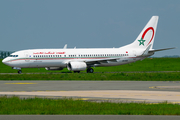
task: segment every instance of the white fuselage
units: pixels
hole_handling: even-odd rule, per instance
[[[127,50],[119,48],[101,48],[97,49],[40,49],[24,50],[12,53],[11,56],[4,59],[3,62],[4,63],[12,67],[27,68],[31,68],[50,67],[60,67],[64,68],[67,67],[67,63],[70,62],[80,62],[95,61],[112,59],[114,58],[118,60],[116,61],[101,62],[101,64],[95,64],[92,66],[112,66],[130,63],[130,62],[134,62],[138,60],[144,59],[144,57],[137,57],[137,56],[142,54],[143,51],[131,50]]]

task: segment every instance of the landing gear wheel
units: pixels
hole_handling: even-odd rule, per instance
[[[95,71],[91,68],[88,68],[87,71],[87,73],[93,73]]]
[[[20,70],[19,69],[18,74],[21,74],[23,72]]]

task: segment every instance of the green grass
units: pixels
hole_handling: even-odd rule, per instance
[[[6,75],[1,74],[0,76],[0,80],[131,80],[152,81],[179,81],[180,79],[180,58],[156,58],[150,59],[152,58],[147,58],[142,61],[137,61],[137,62],[124,65],[108,67],[98,67],[94,68],[94,71],[98,73],[91,74],[87,74],[86,71],[81,71],[81,73],[79,74],[70,72],[65,68],[64,70],[60,71],[48,71],[43,68],[23,68],[22,70],[24,74],[19,75],[15,74],[16,75],[12,75],[4,74]],[[0,64],[0,73],[17,73],[17,70],[15,70],[11,69],[11,67],[4,65],[1,61]],[[148,73],[148,71],[172,71],[174,72],[166,73],[159,73],[161,72],[155,73]],[[135,73],[127,73],[129,72],[137,72]],[[55,74],[57,73],[63,73],[61,74]],[[112,73],[114,72],[119,72],[117,73]],[[27,73],[31,73],[32,74],[27,74]],[[42,74],[37,74],[37,73],[41,73]],[[137,73],[140,72],[142,73]]]
[[[165,102],[163,103],[156,104],[138,103],[120,103],[100,102],[102,103],[91,102],[78,100],[68,99],[51,99],[35,98],[21,99],[17,97],[15,97],[7,98],[5,95],[4,97],[0,97],[0,114],[12,115],[21,114],[21,115],[25,114],[44,115],[44,114],[49,115],[180,115],[180,105],[176,104],[169,104]]]
[[[107,80],[123,80],[140,81],[179,81],[180,79],[180,73],[178,72],[173,72],[171,73],[98,73],[94,74],[80,73],[81,74],[76,73],[72,73],[56,74],[50,73],[52,74],[25,74],[17,75],[19,74],[13,75],[0,75],[0,80]]]
[[[96,67],[95,70],[94,68],[95,72],[115,72],[120,71],[118,72],[131,71],[180,71],[180,58],[156,58],[150,59],[152,58],[147,58],[141,61],[138,61],[134,63],[127,64],[118,66],[106,67]],[[28,73],[45,72],[70,72],[66,69],[65,69],[61,71],[48,71],[44,69],[46,68],[22,68],[23,73]],[[0,64],[0,73],[17,73],[17,70],[14,70],[10,67],[6,65],[4,65],[1,61]],[[83,71],[81,72],[85,72],[87,71]]]
[[[104,102],[98,103],[78,100],[68,99],[44,99],[40,98],[30,99],[32,98],[25,99],[21,99],[17,97],[8,98],[5,96],[0,98],[0,114],[14,115],[21,114],[31,114],[37,115],[41,114],[41,115],[45,114],[50,115],[180,115],[180,105],[176,104],[169,104],[165,102],[158,104],[136,103],[116,103]],[[107,67],[96,67],[94,70],[99,73],[92,74],[88,74],[83,71],[80,74],[76,73],[71,73],[66,69],[59,71],[48,71],[43,68],[37,69],[39,68],[25,68],[21,70],[25,73],[20,75],[16,74],[12,75],[6,74],[5,75],[1,74],[0,76],[0,80],[124,80],[157,81],[173,81],[180,80],[180,65],[180,58],[155,58],[151,59],[147,58],[147,59],[133,63],[119,66]],[[0,73],[17,73],[17,70],[14,70],[10,67],[5,65],[0,62]],[[146,71],[175,71],[173,72],[165,73],[161,72],[155,73],[149,73]],[[109,72],[120,72],[118,73],[107,73]],[[135,71],[137,73],[127,73]],[[55,74],[58,72],[63,74]],[[138,73],[139,70],[142,73]],[[41,74],[35,74],[37,73],[43,73]],[[33,74],[26,74],[31,73]]]

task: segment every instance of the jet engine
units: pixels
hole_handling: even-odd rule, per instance
[[[67,65],[68,70],[73,71],[81,71],[86,70],[87,66],[85,62],[69,62]]]
[[[49,70],[63,70],[63,68],[61,67],[47,67],[44,69]]]

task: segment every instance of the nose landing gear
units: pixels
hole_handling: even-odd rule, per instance
[[[18,70],[18,74],[21,74],[22,73],[21,68],[17,67],[12,67],[12,69],[14,69]]]

